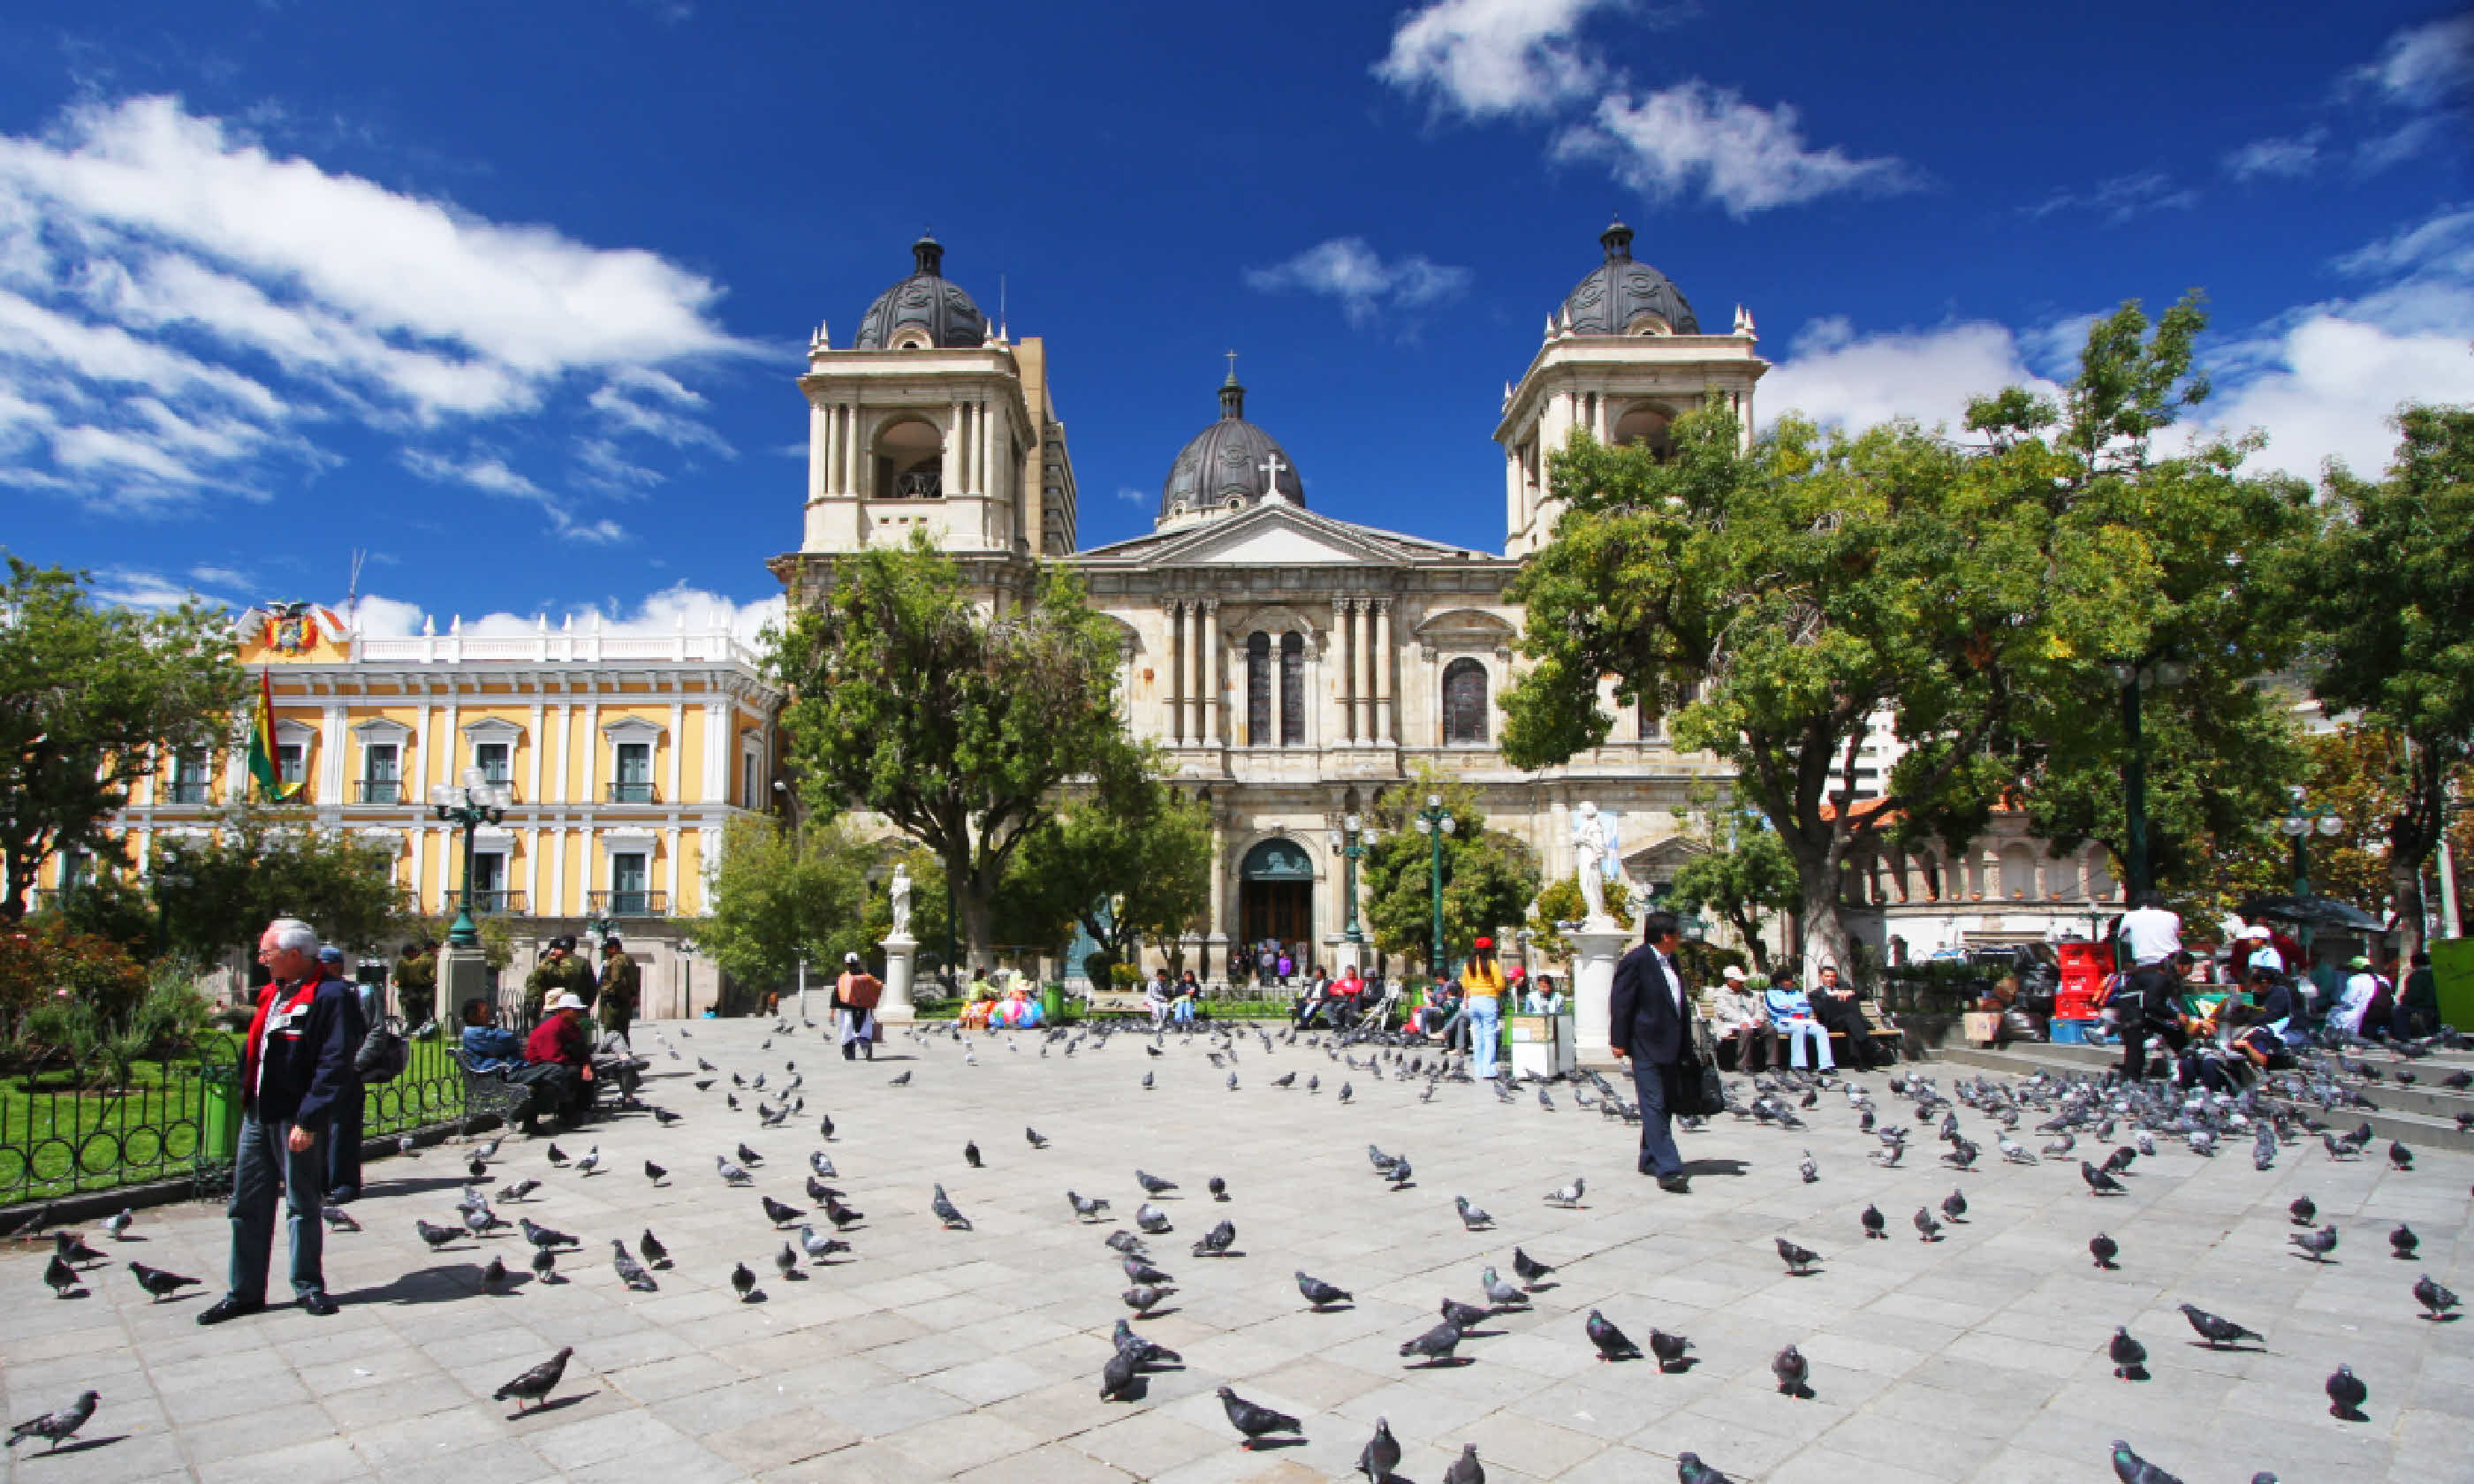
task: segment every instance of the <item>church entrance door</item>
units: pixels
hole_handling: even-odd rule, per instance
[[[1301,961],[1314,960],[1312,906],[1313,866],[1304,849],[1293,841],[1277,838],[1261,842],[1249,852],[1241,868],[1240,924],[1242,945],[1249,951],[1268,940],[1292,946]]]

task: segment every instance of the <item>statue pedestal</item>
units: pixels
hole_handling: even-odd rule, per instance
[[[437,984],[443,1001],[439,1013],[443,1023],[452,1026],[461,1024],[462,1007],[469,999],[481,998],[494,1012],[498,1008],[492,1000],[486,953],[480,946],[461,947],[448,943],[440,946],[437,957]]]
[[[876,1012],[876,1019],[885,1024],[910,1024],[917,1017],[910,997],[917,941],[907,933],[898,932],[882,941],[886,968],[883,990]]]
[[[1612,986],[1617,962],[1634,941],[1632,934],[1611,923],[1605,926],[1588,926],[1565,935],[1573,949],[1573,993],[1575,1011],[1575,1055],[1582,1064],[1605,1065],[1613,1062],[1610,1036]]]

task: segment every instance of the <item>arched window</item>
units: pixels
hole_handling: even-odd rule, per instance
[[[1489,739],[1488,702],[1488,679],[1484,665],[1476,658],[1461,658],[1446,665],[1443,677],[1443,740],[1446,745],[1484,745]]]
[[[1670,425],[1673,418],[1665,408],[1657,404],[1637,404],[1625,411],[1613,426],[1612,437],[1615,445],[1646,444],[1661,463],[1671,451]]]
[[[943,440],[938,428],[924,420],[913,418],[897,421],[880,433],[875,443],[876,498],[933,498],[941,496]]]
[[[1247,638],[1247,743],[1252,746],[1268,746],[1273,742],[1273,714],[1272,643],[1267,633],[1257,631]]]
[[[1304,745],[1304,642],[1301,634],[1293,631],[1283,634],[1280,644],[1280,703],[1279,740],[1282,747]]]

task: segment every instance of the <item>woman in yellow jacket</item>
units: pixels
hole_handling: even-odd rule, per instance
[[[1466,998],[1466,1013],[1469,1020],[1476,1077],[1483,1079],[1494,1078],[1500,1042],[1501,1001],[1506,980],[1495,955],[1492,938],[1481,936],[1474,941],[1473,949],[1461,973],[1461,983]]]

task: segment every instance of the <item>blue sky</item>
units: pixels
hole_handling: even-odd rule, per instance
[[[2376,467],[2399,399],[2474,400],[2474,14],[2417,6],[2081,5],[2038,14],[1981,5],[1673,7],[1615,0],[1456,0],[1396,5],[792,7],[691,3],[150,6],[17,5],[0,54],[0,543],[31,560],[93,568],[122,601],[341,599],[355,548],[371,629],[542,611],[667,627],[681,610],[755,622],[776,590],[761,562],[798,539],[804,415],[792,379],[817,321],[846,339],[925,225],[947,245],[946,272],[1020,335],[1045,336],[1079,481],[1083,545],[1147,530],[1169,461],[1212,415],[1224,350],[1238,349],[1251,415],[1291,450],[1314,507],[1351,519],[1491,548],[1502,540],[1497,404],[1614,213],[1715,327],[1747,305],[1774,362],[1761,405],[1842,422],[1953,419],[1970,393],[2066,371],[2087,315],[2207,290],[2218,419],[2269,436],[2261,462],[2308,473],[2331,456]]]

